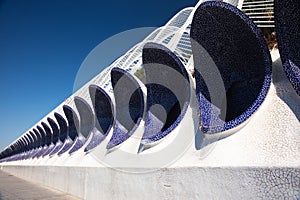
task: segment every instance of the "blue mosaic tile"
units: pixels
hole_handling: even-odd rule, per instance
[[[39,126],[37,126],[37,130],[34,130],[36,134],[40,135],[40,142],[39,147],[40,147],[38,152],[34,155],[34,158],[38,158],[42,156],[46,151],[48,147],[46,144],[46,133],[43,128],[42,128]]]
[[[69,152],[69,154],[71,154],[78,150],[79,149],[85,144],[86,140],[86,138],[82,136],[78,136],[80,137],[77,137],[74,143],[74,144]]]
[[[85,147],[85,152],[89,151],[98,146],[105,138],[110,131],[113,126],[114,120],[114,110],[112,102],[110,97],[109,96],[103,89],[96,85],[90,85],[89,88],[89,92],[90,96],[93,106],[95,114],[95,129],[97,129],[93,131],[92,138],[89,144]]]
[[[44,130],[44,129],[39,126],[37,126],[37,129],[41,137],[41,138],[40,142],[41,140],[40,146],[44,147],[46,144],[46,134]]]
[[[111,149],[127,140],[132,134],[135,130],[135,126],[133,129],[129,130],[125,128],[122,124],[117,121],[115,123],[112,137],[107,145],[107,149]]]
[[[53,145],[52,143],[47,149],[43,155],[42,154],[43,157],[46,156],[51,152],[52,152],[52,151],[55,147],[54,143]]]
[[[229,4],[215,1],[209,1],[201,4],[197,9],[193,18],[191,31],[192,45],[195,71],[196,85],[196,91],[200,112],[200,120],[203,132],[214,133],[227,130],[233,128],[246,121],[258,108],[264,100],[268,92],[271,82],[272,64],[270,54],[268,48],[261,32],[250,18],[237,8]],[[218,105],[213,105],[207,84],[204,80],[214,80],[219,75],[221,78],[222,86],[209,85],[214,89],[219,87],[224,87],[224,96],[218,96],[219,100]],[[217,66],[217,70],[214,69],[214,65]],[[213,64],[210,61],[210,57],[213,61]],[[216,75],[215,72],[220,73]]]
[[[84,151],[86,152],[90,151],[96,147],[105,139],[107,135],[104,135],[99,132],[93,132],[92,138],[89,144],[86,146]]]
[[[57,144],[59,137],[59,130],[58,126],[54,120],[50,118],[47,118],[47,122],[48,121],[51,128],[51,130],[50,130],[52,135],[50,139],[50,144],[47,146],[49,146],[47,150],[42,156],[45,156],[51,153],[55,147],[56,143]],[[43,125],[45,130],[47,129],[47,127]],[[49,130],[46,131],[49,132]]]
[[[34,158],[39,158],[40,157],[47,151],[48,147],[46,146],[45,146],[40,149],[39,150],[37,153],[38,154],[35,154]]]
[[[300,0],[274,0],[274,15],[276,36],[278,44],[280,54],[284,69],[286,74],[297,94],[300,95],[300,34]]]
[[[79,119],[80,127],[80,132],[84,138],[88,138],[95,124],[94,118],[94,114],[92,109],[88,103],[82,98],[78,96],[77,95],[74,99],[75,105],[78,111],[80,120]]]
[[[95,114],[95,125],[96,129],[102,133],[103,135],[107,135],[110,129],[112,128],[114,120],[114,109],[112,101],[110,97],[105,91],[105,90],[100,87],[96,85],[90,85],[89,88],[89,92],[90,96],[93,106]]]
[[[68,135],[68,127],[67,122],[60,114],[56,113],[54,113],[54,115],[58,123],[59,127],[59,140],[63,143],[66,139]]]
[[[31,158],[35,155],[36,149],[32,149],[34,150],[31,150],[28,154],[27,158]]]
[[[79,126],[79,120],[77,115],[72,108],[66,105],[64,105],[63,108],[63,110],[67,119],[68,123],[68,135],[70,139],[74,141],[78,136],[78,130],[77,130]]]
[[[66,152],[73,146],[74,142],[72,139],[68,138],[65,140],[65,141],[63,146],[58,153],[58,155],[60,155]]]
[[[52,156],[58,152],[59,152],[59,150],[63,147],[64,143],[63,144],[60,140],[59,143],[58,141],[55,147],[49,154],[49,156]]]
[[[31,152],[32,151],[27,151],[24,156],[24,158],[25,160],[30,158]]]
[[[24,160],[30,159],[29,158],[31,151],[27,151],[29,152],[25,152],[24,155]]]
[[[38,137],[39,133],[37,132],[35,132],[34,128],[31,132],[30,130],[30,135],[31,135],[33,139],[34,137],[34,147],[35,149],[39,147],[39,135]]]
[[[190,100],[190,86],[187,71],[179,59],[174,53],[162,45],[151,43],[146,43],[143,49],[143,63],[145,71],[147,94],[147,103],[145,125],[145,131],[141,143],[145,145],[151,143],[156,142],[167,136],[170,132],[176,128],[181,121],[185,114]],[[153,106],[157,106],[158,105],[162,108],[157,110],[153,110]],[[161,109],[165,111],[165,115],[161,113]]]
[[[54,130],[53,142],[54,141],[56,141],[55,146],[48,154],[50,155],[48,156],[52,156],[58,152],[63,146],[65,141],[68,136],[68,127],[67,122],[60,114],[56,113],[54,113],[55,118],[58,124],[58,128],[57,126],[59,132],[57,134],[57,130]],[[49,123],[51,124],[50,121]]]
[[[95,123],[94,118],[94,114],[90,106],[89,105],[83,98],[76,96],[74,99],[75,105],[78,111],[80,119],[79,122],[80,123],[78,137],[76,137],[74,144],[69,152],[70,154],[73,153],[81,148],[85,143],[90,136],[93,129]]]
[[[59,128],[57,123],[52,119],[48,117],[47,120],[51,128],[53,136],[52,139],[52,143],[55,144],[58,142],[59,138]]]
[[[52,142],[52,132],[48,125],[45,123],[43,122],[41,123],[45,131],[46,136],[45,139],[45,144],[47,148],[46,149],[41,156],[44,156],[49,150],[50,146]]]
[[[112,137],[107,145],[107,149],[111,149],[118,145],[122,143],[126,140],[132,135],[139,125],[143,115],[144,107],[144,99],[141,87],[135,78],[130,74],[124,70],[119,68],[113,68],[111,72],[111,79],[114,92],[115,100],[116,104],[115,117],[116,122],[115,123]]]
[[[63,108],[63,110],[67,119],[68,123],[68,136],[64,143],[64,144],[62,148],[58,153],[58,155],[60,155],[64,153],[70,149],[73,145],[75,141],[78,136],[78,133],[77,128],[79,125],[79,121],[77,115],[72,108],[66,105],[64,105]]]
[[[30,151],[34,148],[33,144],[34,146],[34,141],[30,134],[29,133],[26,133],[25,137],[26,136],[28,140],[28,144],[27,149],[28,153]]]

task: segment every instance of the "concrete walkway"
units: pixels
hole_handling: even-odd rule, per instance
[[[58,191],[29,182],[19,178],[0,170],[0,200],[79,200],[79,198],[74,197],[65,193]]]

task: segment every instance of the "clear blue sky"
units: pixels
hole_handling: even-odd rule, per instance
[[[75,76],[81,64],[90,51],[102,41],[120,32],[139,27],[155,27],[163,25],[177,12],[182,8],[195,5],[198,0],[187,0],[183,1],[173,0],[157,0],[141,1],[135,0],[117,1],[64,0],[0,0],[0,103],[0,151],[31,127],[68,97],[72,94]]]

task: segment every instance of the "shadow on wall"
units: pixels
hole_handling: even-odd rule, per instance
[[[295,115],[300,122],[300,96],[298,96],[288,79],[283,69],[281,59],[279,58],[273,62],[273,82],[276,89],[277,96],[281,98],[280,99],[286,103]]]

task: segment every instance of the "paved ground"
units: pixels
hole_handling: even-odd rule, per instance
[[[58,191],[29,182],[9,174],[0,170],[0,200],[79,200],[79,199],[65,193]]]

